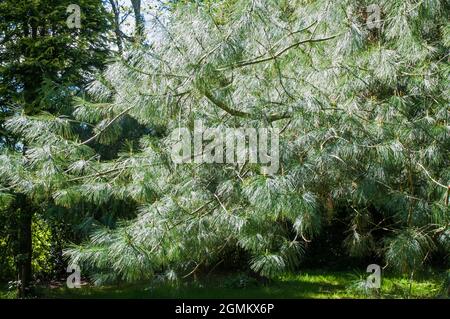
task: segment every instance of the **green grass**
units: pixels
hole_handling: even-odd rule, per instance
[[[367,274],[361,274],[349,272],[315,271],[303,271],[297,274],[287,274],[267,284],[263,284],[243,275],[235,274],[227,276],[220,275],[196,281],[184,282],[172,285],[154,282],[97,287],[86,285],[79,289],[39,287],[35,291],[40,298],[180,298],[184,299],[195,298],[300,298],[430,298],[442,297],[442,291],[443,273],[429,273],[416,278],[411,285],[409,279],[396,276],[384,275],[380,291],[370,290],[368,294],[363,292],[355,287],[355,283],[365,278]],[[13,298],[14,294],[5,290],[6,287],[0,287],[0,298]]]

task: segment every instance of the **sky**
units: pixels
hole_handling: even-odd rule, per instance
[[[159,21],[164,21],[168,15],[168,11],[165,7],[169,0],[141,0],[141,10],[144,17],[145,23],[145,33],[147,36],[147,40],[155,41],[155,39],[159,37],[155,28],[154,27],[155,17],[158,17]],[[126,34],[131,36],[133,34],[135,26],[134,23],[134,18],[133,14],[125,15],[125,14],[120,18],[125,19],[121,27],[122,31]],[[128,9],[132,11],[131,0],[119,0],[119,5],[125,9],[121,11],[125,13]],[[109,1],[106,0],[107,6],[108,6]]]

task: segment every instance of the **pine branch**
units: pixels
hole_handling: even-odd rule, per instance
[[[230,107],[225,103],[215,97],[214,96],[210,91],[206,90],[205,89],[204,94],[210,101],[221,109],[233,116],[241,117],[246,118],[250,118],[252,114],[233,109]]]
[[[91,142],[97,138],[98,137],[115,122],[128,112],[135,106],[133,105],[124,110],[114,117],[109,123],[99,130],[100,131],[87,140],[77,145],[80,146],[85,145]]]
[[[418,163],[417,163],[419,166],[420,167],[424,170],[425,173],[431,180],[432,181],[437,185],[443,188],[448,189],[450,186],[450,185],[447,186],[439,182],[431,176],[431,175],[425,168],[422,164]]]
[[[299,46],[306,43],[315,43],[327,41],[335,38],[340,35],[338,34],[332,36],[324,38],[310,39],[300,41],[293,44],[281,50],[275,54],[275,55],[263,58],[258,59],[258,58],[250,60],[238,62],[225,67],[219,68],[216,70],[222,71],[226,70],[239,68],[266,62],[276,59],[291,49]]]
[[[96,178],[104,176],[118,171],[122,171],[129,168],[136,168],[136,166],[130,166],[122,166],[103,171],[88,175],[82,176],[77,177],[69,179],[68,182],[73,182],[91,178]],[[162,163],[149,163],[147,164],[142,164],[139,166],[140,168],[144,167],[148,167],[160,165],[164,164]]]
[[[208,99],[210,101],[224,111],[233,116],[244,118],[254,118],[254,116],[250,113],[237,110],[230,107],[227,104],[220,100],[215,97],[210,91],[206,90],[204,90],[204,94]],[[279,120],[291,118],[291,115],[287,114],[273,114],[264,117],[269,121],[267,122],[274,122]]]

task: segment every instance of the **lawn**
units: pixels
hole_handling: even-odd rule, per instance
[[[315,270],[310,270],[295,274],[287,274],[265,284],[259,282],[247,276],[237,274],[225,276],[219,275],[194,281],[172,284],[153,282],[98,287],[90,285],[84,285],[78,289],[69,289],[65,287],[51,288],[47,286],[39,286],[35,291],[40,298],[184,298],[270,298],[332,298],[336,299],[345,298],[437,298],[444,297],[443,291],[444,272],[429,272],[416,277],[412,283],[408,278],[391,275],[383,275],[381,289],[377,291],[369,288],[366,292],[358,287],[358,283],[365,278],[365,274],[354,272],[327,272]],[[5,285],[0,290],[0,298],[14,298],[14,293],[8,291]]]

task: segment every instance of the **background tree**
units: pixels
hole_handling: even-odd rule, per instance
[[[108,28],[108,16],[100,0],[82,0],[77,2],[81,8],[81,28],[69,28],[66,22],[68,17],[67,8],[73,2],[64,0],[54,1],[7,1],[0,2],[0,104],[2,116],[14,114],[23,118],[34,118],[43,125],[41,129],[46,130],[45,124],[54,121],[60,124],[59,128],[63,129],[70,123],[62,116],[70,111],[70,96],[77,94],[92,78],[92,73],[101,68],[108,54],[105,32]],[[9,173],[18,174],[11,178],[2,178],[1,183],[7,189],[6,193],[14,196],[17,216],[18,249],[16,259],[21,285],[20,294],[25,297],[31,281],[32,228],[31,223],[34,214],[45,209],[42,201],[45,197],[46,188],[31,171],[33,166],[29,159],[30,144],[25,134],[40,134],[40,132],[29,132],[27,127],[22,127],[24,134],[6,132],[2,124],[2,151],[7,154],[1,163],[1,171],[12,169]]]

